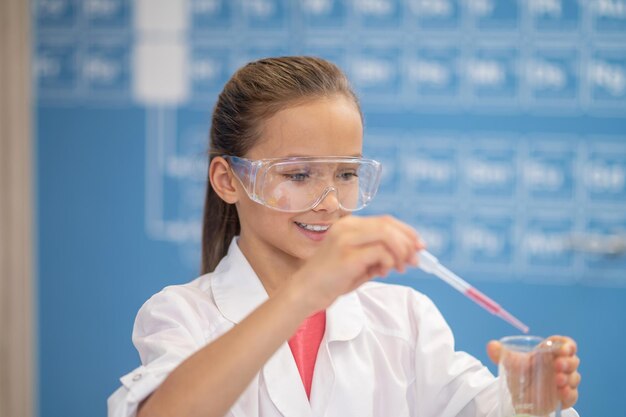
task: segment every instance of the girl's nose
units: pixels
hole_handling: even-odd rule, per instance
[[[313,210],[318,211],[327,211],[332,212],[338,209],[340,205],[338,198],[338,190],[334,187],[329,187],[325,189],[319,202],[316,206],[313,207]]]

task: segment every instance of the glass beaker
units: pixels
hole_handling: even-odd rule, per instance
[[[556,353],[562,344],[536,336],[511,336],[500,339],[502,347],[498,369],[499,379],[499,397],[500,417],[548,417],[553,412],[555,417],[560,417],[560,404],[557,391],[555,361]]]

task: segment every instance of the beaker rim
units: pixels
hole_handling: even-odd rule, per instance
[[[519,352],[542,351],[548,351],[557,349],[560,345],[558,341],[548,340],[540,336],[526,335],[519,335],[515,336],[509,336],[501,338],[500,342],[505,349]]]

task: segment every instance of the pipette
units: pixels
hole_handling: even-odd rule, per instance
[[[529,329],[526,325],[505,310],[497,303],[441,264],[438,259],[426,250],[422,250],[418,252],[419,258],[419,267],[426,272],[434,275],[441,279],[483,308],[489,312],[501,318],[524,333],[528,333]]]

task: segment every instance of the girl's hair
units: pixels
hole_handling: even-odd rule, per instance
[[[320,58],[300,56],[288,57],[268,58],[249,63],[237,71],[226,84],[220,95],[213,111],[210,135],[209,165],[214,157],[223,155],[244,156],[254,146],[262,131],[262,123],[282,109],[314,99],[338,95],[342,95],[352,100],[360,113],[360,109],[357,97],[351,89],[347,78],[337,66]],[[226,203],[218,196],[208,180],[203,217],[202,256],[201,274],[213,271],[221,259],[225,256],[232,238],[240,232],[239,218],[234,205]]]

